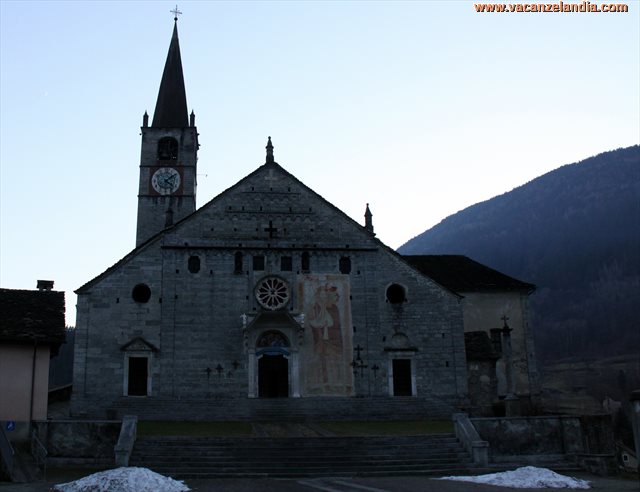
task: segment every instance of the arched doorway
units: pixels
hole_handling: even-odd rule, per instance
[[[256,343],[256,355],[258,358],[258,396],[262,398],[285,398],[289,396],[289,341],[281,332],[274,330],[270,330],[261,334]]]
[[[288,368],[288,361],[283,354],[274,355],[264,354],[258,361],[258,389],[260,398],[275,398],[288,397],[289,393]]]

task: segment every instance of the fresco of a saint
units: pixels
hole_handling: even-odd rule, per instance
[[[352,375],[349,365],[351,353],[350,306],[348,294],[348,280],[340,276],[326,276],[320,279],[306,278],[303,286],[307,333],[305,340],[305,350],[306,386],[309,394],[344,395],[350,394],[352,390]]]

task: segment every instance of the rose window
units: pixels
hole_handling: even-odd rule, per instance
[[[290,296],[289,288],[286,282],[282,279],[278,277],[266,277],[259,282],[255,289],[256,299],[261,306],[269,310],[275,310],[283,308],[289,302]]]

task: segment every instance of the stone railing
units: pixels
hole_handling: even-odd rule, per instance
[[[482,440],[466,413],[454,413],[452,417],[454,424],[454,430],[455,434],[472,458],[475,465],[480,466],[487,466],[489,462],[489,442]]]
[[[30,441],[30,451],[36,465],[42,472],[42,477],[44,481],[46,481],[47,471],[47,462],[48,452],[46,448],[37,435],[35,431],[32,431]]]
[[[11,480],[14,472],[14,460],[15,452],[6,434],[2,425],[0,425],[0,471],[5,470]]]
[[[115,456],[115,464],[119,467],[127,467],[129,464],[129,460],[135,443],[137,432],[137,416],[125,415],[122,420],[122,425],[117,443],[114,448]]]

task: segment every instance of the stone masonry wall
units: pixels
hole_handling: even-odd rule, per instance
[[[489,331],[495,328],[501,328],[503,324],[502,317],[506,315],[508,319],[508,325],[512,329],[511,340],[514,374],[514,387],[516,395],[528,401],[531,396],[535,400],[539,397],[540,389],[532,335],[530,325],[528,295],[520,292],[485,293],[471,292],[464,292],[464,315],[465,331]]]
[[[264,166],[210,202],[186,220],[127,257],[111,271],[79,293],[73,409],[77,414],[98,415],[117,404],[122,398],[126,372],[126,344],[139,337],[150,346],[146,353],[150,358],[150,406],[154,398],[174,400],[203,399],[247,399],[251,370],[243,336],[242,314],[253,316],[261,311],[253,293],[257,281],[269,274],[280,276],[293,288],[288,310],[293,317],[302,311],[295,287],[302,274],[303,255],[309,255],[309,274],[340,274],[340,258],[350,258],[350,301],[354,347],[359,346],[364,367],[355,374],[355,394],[359,397],[379,397],[391,394],[390,372],[393,358],[411,359],[416,397],[457,406],[467,393],[461,299],[420,274],[366,231],[277,166]],[[392,283],[402,286],[407,297],[400,305],[388,302],[387,289]],[[138,284],[146,284],[152,293],[147,303],[133,301],[131,291]],[[253,269],[253,256],[264,256],[264,270]],[[282,257],[291,257],[292,271],[281,270]],[[198,257],[199,269],[193,268],[189,269],[191,257]],[[242,269],[236,269],[237,255],[242,254]]]

